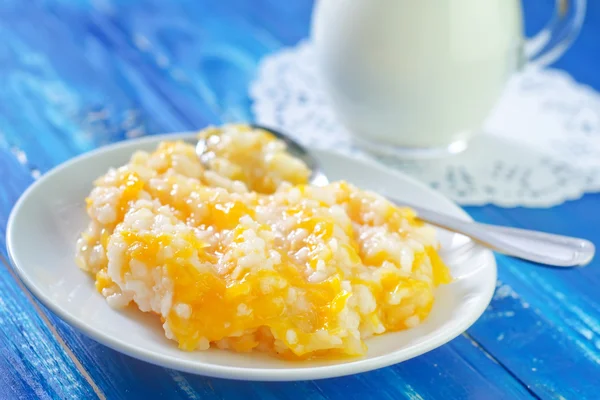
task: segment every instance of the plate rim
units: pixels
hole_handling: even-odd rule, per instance
[[[434,335],[426,341],[412,348],[404,349],[403,353],[391,352],[369,359],[359,358],[349,362],[309,368],[303,367],[296,367],[281,369],[234,367],[182,359],[155,353],[147,349],[113,337],[88,325],[64,310],[40,289],[33,281],[28,279],[25,270],[18,265],[14,249],[14,226],[16,217],[29,195],[44,182],[82,160],[99,156],[122,147],[132,147],[132,153],[135,146],[165,140],[188,140],[194,138],[194,132],[180,132],[146,136],[140,138],[124,140],[87,151],[64,162],[51,169],[36,180],[21,194],[10,213],[6,228],[6,247],[12,268],[28,291],[47,308],[66,323],[92,339],[116,351],[152,364],[198,375],[220,378],[253,381],[293,381],[323,379],[351,375],[379,369],[405,361],[431,351],[449,342],[464,332],[479,319],[491,301],[497,281],[497,262],[491,250],[482,248],[482,255],[490,269],[490,284],[474,312],[465,320],[449,332],[443,331]],[[471,217],[453,201],[438,191],[411,177],[395,169],[387,168],[382,164],[375,161],[344,154],[335,151],[311,148],[311,150],[323,155],[332,154],[337,157],[353,160],[367,165],[371,168],[383,171],[421,188],[434,192],[454,207],[463,220],[473,221]]]

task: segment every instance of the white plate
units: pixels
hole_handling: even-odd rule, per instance
[[[93,180],[106,172],[109,167],[125,164],[136,149],[152,150],[160,140],[181,138],[192,139],[189,134],[177,134],[118,143],[78,157],[52,170],[32,185],[23,195],[13,209],[7,226],[7,247],[17,273],[37,298],[65,321],[101,343],[123,353],[158,365],[202,375],[249,380],[291,380],[314,379],[346,375],[370,370],[401,362],[429,351],[449,341],[464,331],[477,320],[489,303],[495,287],[496,265],[492,253],[455,234],[439,231],[444,256],[456,280],[437,289],[435,304],[427,320],[417,328],[401,332],[384,334],[367,340],[368,354],[362,358],[339,361],[312,361],[292,362],[279,360],[260,353],[241,354],[214,349],[203,352],[182,352],[175,343],[166,339],[157,316],[142,313],[131,308],[124,312],[111,309],[94,287],[92,278],[77,268],[73,260],[76,239],[87,224],[84,199],[91,189]],[[345,179],[363,188],[384,192],[395,197],[465,219],[470,219],[460,208],[437,192],[407,177],[374,164],[323,151],[315,151],[330,179]]]

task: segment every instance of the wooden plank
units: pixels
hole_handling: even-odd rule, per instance
[[[152,77],[152,84],[157,86],[165,96],[194,126],[198,126],[195,116],[199,107],[209,107],[217,114],[220,121],[243,121],[252,119],[247,91],[261,57],[285,44],[295,43],[304,37],[309,22],[311,2],[278,3],[262,0],[250,3],[244,0],[232,0],[225,2],[208,2],[204,4],[188,1],[160,5],[160,12],[157,12],[157,4],[151,0],[140,0],[119,9],[119,14],[98,12],[92,13],[90,22],[96,29],[96,34],[109,42],[116,52],[123,54],[145,74]],[[293,24],[279,17],[279,14],[293,19]]]
[[[162,130],[181,126],[164,104],[156,104],[153,95],[141,96],[148,89],[138,87],[133,69],[110,58],[107,48],[95,48],[95,62],[102,58],[107,68],[102,80],[87,80],[81,77],[96,75],[98,66],[86,61],[80,47],[76,49],[67,25],[46,23],[48,16],[42,9],[26,14],[40,22],[38,34],[31,35],[31,42],[26,41],[30,29],[28,25],[7,27],[3,19],[0,28],[4,42],[0,70],[10,84],[0,92],[0,152],[0,171],[10,180],[3,182],[0,218],[0,243],[4,253],[4,232],[9,212],[16,199],[38,174],[77,154],[101,144],[124,138],[130,131],[151,131],[153,123],[160,124]],[[44,311],[42,318],[48,318],[49,324],[42,324],[38,315],[39,329],[48,330],[48,326],[55,326],[59,335],[80,359],[85,360],[81,355],[93,349],[101,356],[109,355],[110,362],[107,369],[98,369],[102,375],[102,392],[109,391],[113,396],[135,393],[147,398],[159,393],[188,398],[182,385],[161,368],[153,367],[146,371],[147,363],[136,362],[143,367],[132,370],[124,367],[130,359],[113,352],[74,332],[51,313]],[[80,59],[76,69],[66,64],[57,56],[51,64],[44,55],[44,36],[62,39],[63,54],[71,54],[70,62]],[[33,373],[22,368],[11,370],[11,381],[23,380],[43,385],[56,379],[51,372],[46,376]],[[61,392],[51,393],[48,397],[73,398],[89,398],[93,396],[77,390],[72,384],[61,382]],[[6,351],[15,359],[22,359],[21,363],[36,362],[43,366],[34,356],[7,347]],[[47,363],[58,363],[64,356],[64,349],[58,349],[58,354],[42,353]],[[135,117],[138,102],[156,118]],[[27,344],[27,336],[14,342],[14,346],[37,348],[36,342]],[[5,298],[11,299],[18,293],[23,294],[13,281],[7,283],[12,290]],[[142,375],[151,382],[138,379],[114,379],[129,371],[131,376]],[[20,396],[35,393],[22,385],[15,389]],[[72,374],[62,373],[57,376],[68,381]],[[70,77],[69,85],[65,85],[64,74]],[[35,315],[35,310],[29,305],[28,313]],[[93,367],[94,362],[88,362],[85,368]],[[53,343],[51,338],[39,341]],[[33,325],[26,328],[35,333]],[[94,43],[93,36],[86,44]],[[16,311],[8,309],[13,314],[19,315]],[[152,107],[159,107],[160,112]]]
[[[532,398],[531,394],[516,380],[508,378],[506,370],[492,358],[480,349],[478,344],[473,341],[466,335],[462,335],[447,345],[437,349],[426,355],[391,367],[347,378],[318,381],[314,383],[332,399],[361,399],[370,392],[375,393],[382,398],[396,399],[401,398],[413,399],[446,398],[497,398]],[[340,386],[348,388],[348,390],[339,391]],[[367,392],[358,388],[368,388]]]
[[[67,343],[86,350],[77,353],[84,365],[95,365],[90,371],[106,394],[124,393],[142,396],[157,393],[173,396],[187,396],[191,393],[204,399],[236,397],[243,393],[246,399],[272,399],[316,398],[339,399],[346,397],[355,398],[367,398],[376,393],[379,398],[437,398],[451,395],[455,398],[477,398],[480,393],[494,394],[497,399],[505,395],[515,399],[532,397],[530,393],[499,364],[479,349],[478,345],[463,335],[449,344],[416,359],[377,371],[346,377],[319,381],[287,383],[243,382],[201,377],[160,368],[117,353],[75,332],[68,332],[68,327],[60,321],[56,329],[65,333]]]
[[[593,397],[597,390],[597,378],[600,373],[600,310],[597,303],[598,259],[586,268],[578,270],[566,270],[546,269],[499,255],[499,278],[503,284],[497,292],[490,308],[470,331],[475,339],[524,382],[537,394],[547,398],[561,395],[567,398],[575,396]],[[563,206],[544,211],[538,210],[530,214],[512,210],[502,210],[489,206],[481,209],[469,209],[470,213],[477,219],[483,222],[504,224],[535,229],[547,229],[564,234],[584,234],[595,226],[594,222],[586,219],[570,219],[567,212],[564,219],[560,217]],[[528,220],[527,215],[534,215],[538,213],[547,214],[543,224]],[[581,229],[560,229],[566,219]]]
[[[76,362],[70,358],[51,328],[44,322],[44,318],[38,314],[29,299],[16,282],[12,272],[0,261],[0,398],[19,398],[23,395],[43,399],[75,397],[82,398],[95,398],[94,389],[82,374]],[[21,190],[22,182],[28,180],[28,175],[11,155],[0,149],[0,169],[3,179],[3,190],[0,190],[0,227],[4,230],[7,212]],[[4,248],[3,233],[0,239],[0,248]]]

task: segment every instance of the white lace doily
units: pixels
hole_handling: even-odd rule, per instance
[[[418,161],[382,160],[386,165],[397,168],[431,185],[463,205],[480,205],[488,203],[505,206],[549,207],[581,196],[584,192],[600,192],[600,95],[590,88],[578,84],[563,70],[527,70],[512,79],[498,105],[486,123],[485,132],[474,139],[466,151],[458,155],[436,160]],[[253,108],[257,122],[278,128],[292,135],[304,144],[369,157],[354,145],[329,108],[326,97],[320,86],[311,44],[306,42],[272,55],[263,60],[256,80],[251,87],[251,96],[254,102]]]

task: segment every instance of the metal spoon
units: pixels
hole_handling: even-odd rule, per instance
[[[522,229],[498,226],[466,221],[415,205],[387,197],[394,204],[410,207],[416,211],[419,219],[430,224],[467,236],[482,245],[504,254],[525,260],[553,267],[580,267],[588,264],[593,258],[595,251],[595,245],[588,240]],[[269,132],[286,143],[289,152],[304,161],[311,171],[310,182],[315,185],[324,185],[328,183],[327,177],[320,167],[317,161],[306,148],[288,136],[274,129],[253,124],[254,128],[265,130]],[[196,153],[203,161],[208,149],[208,144],[203,140],[199,140],[196,147]]]

